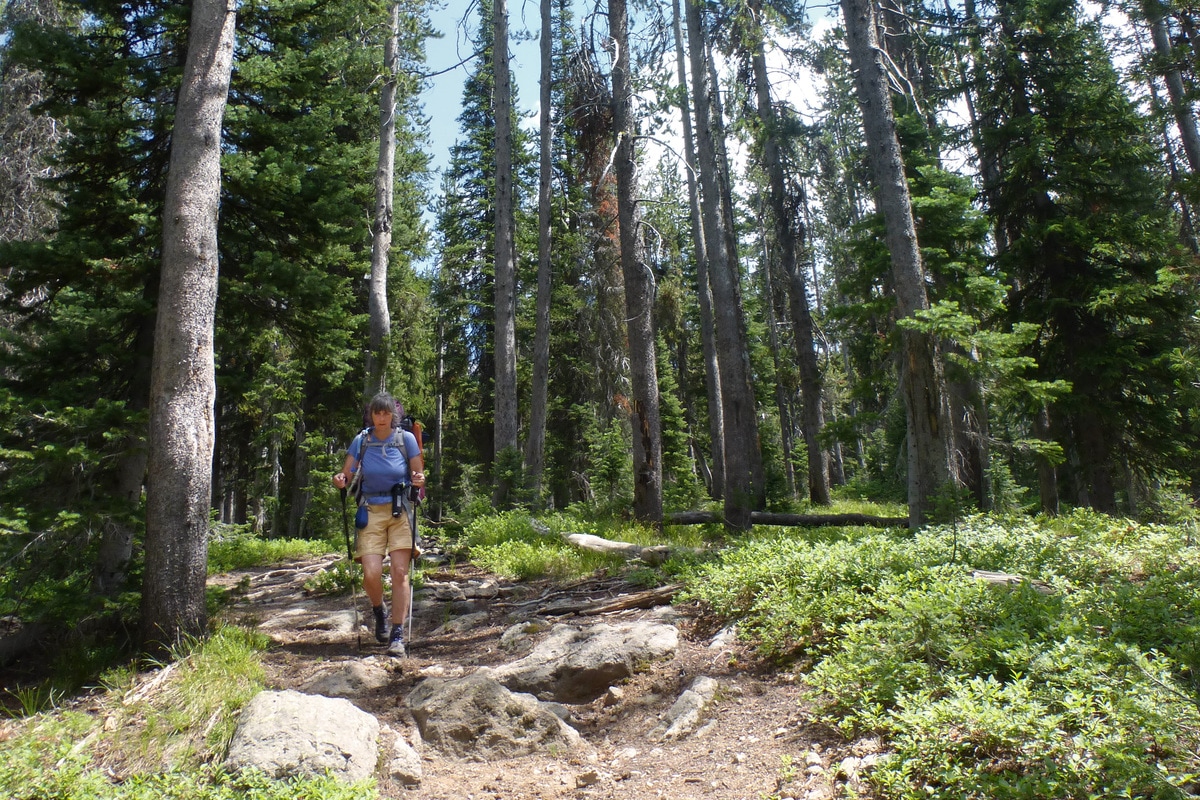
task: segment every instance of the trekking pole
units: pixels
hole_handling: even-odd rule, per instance
[[[359,618],[359,610],[357,598],[357,578],[353,570],[354,560],[353,551],[350,543],[349,528],[347,513],[347,488],[340,489],[341,499],[344,535],[347,549],[351,579],[354,622],[357,640],[357,649],[361,651],[361,626]]]
[[[409,594],[408,627],[407,637],[411,646],[412,639],[413,613],[414,595],[413,580],[416,566],[417,540],[417,521],[416,504],[410,500],[409,504],[410,512],[409,510],[410,529],[412,536],[412,543],[413,547],[412,552],[414,557],[410,560],[409,571]]]

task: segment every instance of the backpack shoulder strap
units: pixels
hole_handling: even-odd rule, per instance
[[[364,429],[359,435],[358,439],[359,443],[354,472],[349,487],[353,495],[360,504],[362,503],[363,463],[363,459],[370,431],[369,429]]]
[[[401,428],[395,428],[389,444],[396,446],[404,453],[406,467],[411,457],[408,451],[407,442],[404,435],[405,431]]]

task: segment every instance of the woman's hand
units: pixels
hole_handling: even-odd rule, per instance
[[[347,477],[343,471],[332,475],[332,482],[335,487],[339,489],[344,489],[347,485]]]
[[[425,474],[419,470],[412,473],[411,482],[413,486],[420,488],[425,486]]]

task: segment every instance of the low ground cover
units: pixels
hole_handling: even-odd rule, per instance
[[[1057,519],[974,517],[955,525],[928,528],[918,533],[843,531],[838,538],[787,531],[761,531],[695,571],[687,592],[754,640],[762,657],[801,668],[819,710],[848,735],[879,735],[889,742],[891,753],[869,776],[874,791],[886,798],[964,798],[1189,797],[1200,793],[1200,552],[1190,527],[1139,524],[1083,512]],[[1013,586],[979,579],[979,571],[1020,576]]]
[[[730,540],[713,528],[673,526],[661,534],[630,523],[557,515],[538,519],[515,512],[474,520],[452,541],[439,542],[450,558],[512,578],[571,580],[603,573],[637,574],[639,582],[685,583],[681,601],[701,604],[709,627],[736,623],[740,636],[753,643],[763,667],[796,675],[812,718],[847,740],[876,738],[887,755],[863,777],[876,798],[979,798],[1196,797],[1200,790],[1200,546],[1188,525],[1145,525],[1082,512],[1051,520],[979,516],[912,534],[903,530],[763,528]],[[48,687],[26,688],[0,729],[0,797],[21,800],[52,797],[147,798],[305,797],[321,800],[379,797],[373,783],[348,787],[327,781],[273,782],[259,775],[229,776],[218,769],[238,709],[262,686],[260,636],[227,626],[161,665],[154,679],[137,663],[98,672],[87,691],[71,694]],[[672,544],[679,554],[657,570],[570,546],[562,536],[572,531],[641,544]],[[304,545],[214,547],[214,570],[291,557]],[[1015,576],[1010,583],[977,579],[978,571]]]

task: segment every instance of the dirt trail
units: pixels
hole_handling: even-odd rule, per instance
[[[389,659],[365,628],[355,631],[351,598],[311,597],[302,588],[306,579],[338,559],[332,556],[270,569],[246,569],[213,578],[210,583],[230,589],[234,600],[222,615],[234,623],[258,627],[276,643],[264,656],[269,688],[301,690],[322,672],[345,661],[360,661],[385,673],[382,685],[349,699],[408,740],[422,754],[424,778],[418,789],[406,789],[385,779],[380,784],[382,796],[447,800],[552,800],[561,798],[765,800],[772,797],[820,800],[841,795],[840,763],[851,752],[803,709],[801,692],[789,675],[756,670],[741,644],[724,642],[716,648],[691,608],[680,608],[680,650],[672,660],[654,664],[619,688],[619,696],[570,707],[574,725],[592,747],[590,755],[568,758],[546,753],[494,763],[465,763],[446,759],[422,745],[404,698],[424,676],[464,674],[479,666],[503,663],[514,658],[498,646],[500,635],[518,619],[604,599],[620,599],[641,590],[618,580],[599,578],[561,587],[547,582],[516,584],[499,581],[499,595],[491,600],[422,600],[420,595],[407,659]],[[681,740],[657,743],[648,736],[681,692],[698,676],[712,677],[720,684],[716,703],[697,732]],[[495,578],[463,566],[425,573],[430,583],[466,586]],[[576,625],[634,619],[653,612],[644,608],[597,615],[555,615],[549,619]],[[463,632],[446,623],[467,612],[487,617]],[[360,622],[366,619],[367,604],[359,591]]]

